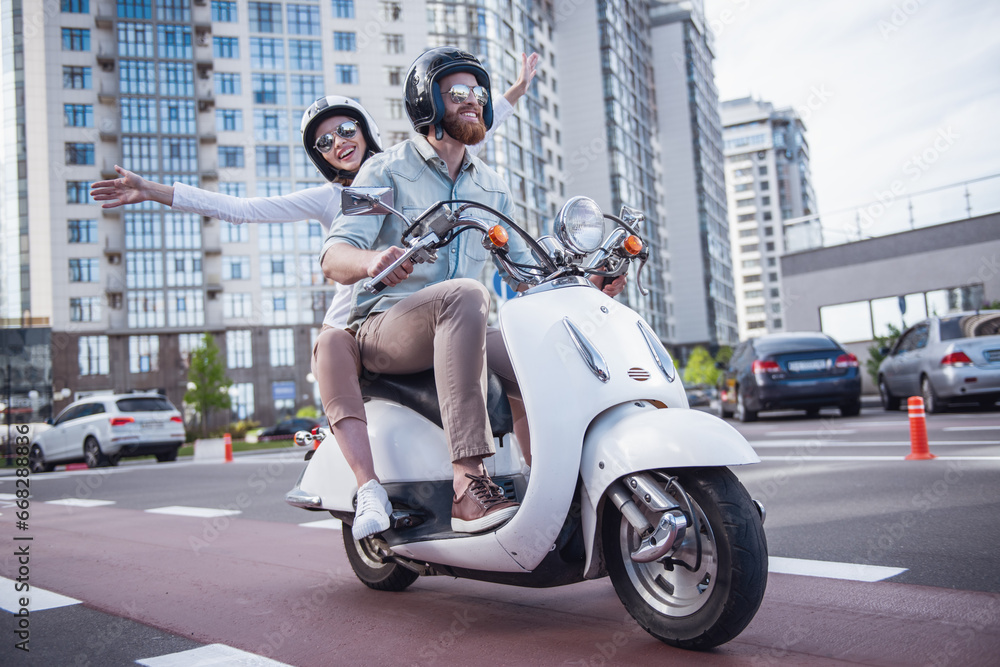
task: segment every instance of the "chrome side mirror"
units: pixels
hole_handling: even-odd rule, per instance
[[[386,215],[394,213],[393,204],[393,190],[389,187],[353,187],[342,190],[342,211],[344,215],[352,216],[359,215]]]
[[[629,227],[630,231],[637,234],[642,224],[645,220],[644,212],[640,210],[631,208],[623,205],[620,212],[619,218]]]

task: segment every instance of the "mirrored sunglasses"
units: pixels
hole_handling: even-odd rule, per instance
[[[342,123],[334,129],[334,133],[326,133],[317,138],[314,146],[317,151],[324,154],[333,149],[335,142],[334,134],[346,139],[353,139],[357,133],[358,128],[356,122],[348,120]]]
[[[481,86],[475,86],[471,88],[464,84],[454,84],[448,92],[450,94],[452,102],[456,104],[461,104],[465,102],[469,99],[470,93],[473,94],[476,100],[481,107],[485,107],[489,99],[489,94],[488,90]]]

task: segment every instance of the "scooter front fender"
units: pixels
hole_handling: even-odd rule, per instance
[[[586,572],[592,577],[593,552],[598,526],[598,509],[604,493],[615,480],[632,473],[657,469],[691,467],[717,467],[758,463],[760,459],[744,437],[724,420],[704,412],[685,408],[657,408],[644,400],[615,406],[603,412],[594,419],[585,436],[580,472],[584,490],[581,510],[587,558]]]

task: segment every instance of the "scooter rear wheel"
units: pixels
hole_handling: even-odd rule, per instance
[[[391,561],[386,562],[375,552],[369,539],[355,540],[351,533],[350,526],[344,524],[342,532],[346,554],[353,570],[358,578],[368,587],[377,590],[395,592],[402,591],[415,581],[419,575],[415,572]]]
[[[720,645],[736,637],[752,620],[763,598],[767,576],[767,548],[760,515],[744,487],[727,468],[701,468],[660,471],[666,475],[674,475],[690,497],[692,508],[697,517],[701,542],[701,560],[698,564],[694,525],[690,521],[684,540],[672,557],[698,567],[693,572],[678,564],[666,565],[660,562],[636,563],[629,556],[640,544],[639,534],[611,502],[606,501],[603,516],[603,548],[608,571],[619,598],[642,628],[665,643],[687,649],[704,650]],[[675,486],[667,492],[685,507]],[[647,516],[655,526],[660,516],[647,512]]]

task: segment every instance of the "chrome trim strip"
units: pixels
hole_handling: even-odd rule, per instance
[[[320,496],[309,494],[297,488],[296,488],[286,494],[285,501],[292,506],[308,509],[315,508],[321,508],[322,504],[322,500]]]
[[[584,286],[596,288],[589,280],[580,276],[563,276],[552,280],[548,281],[532,287],[525,291],[524,294],[534,294],[567,287]]]
[[[568,317],[564,317],[563,322],[567,329],[579,353],[593,374],[600,380],[605,383],[609,381],[610,377],[606,361],[598,350],[580,330]]]
[[[645,322],[641,319],[637,321],[637,325],[645,340],[652,356],[658,366],[669,382],[673,382],[676,377],[676,370],[669,355],[655,334]],[[666,357],[666,359],[662,358],[661,351]]]

